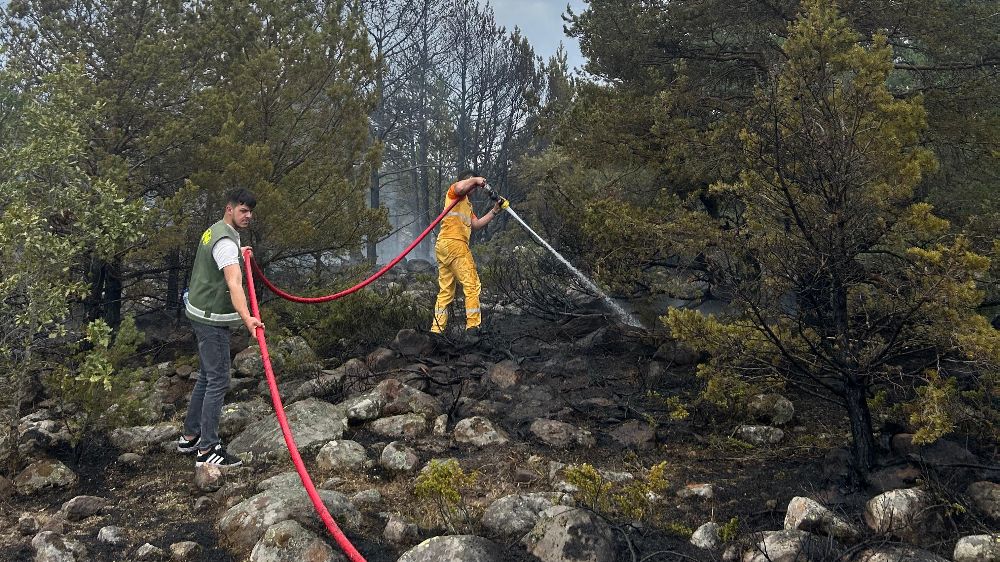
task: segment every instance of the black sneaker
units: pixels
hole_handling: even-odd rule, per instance
[[[178,438],[177,445],[177,451],[181,453],[191,453],[197,451],[197,443],[200,438],[200,435],[196,435],[193,439],[189,440],[185,439],[186,438],[182,435]]]
[[[197,467],[204,465],[212,465],[222,467],[236,467],[242,465],[242,460],[238,457],[227,452],[220,443],[215,445],[212,449],[204,453],[199,452],[195,465]]]

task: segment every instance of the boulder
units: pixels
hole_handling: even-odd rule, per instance
[[[962,537],[956,544],[953,554],[953,562],[1000,562],[1000,535],[987,535],[975,535]]]
[[[366,364],[356,359],[352,359],[334,370],[320,370],[319,376],[312,378],[296,388],[289,399],[290,403],[311,397],[322,398],[338,395],[343,391],[348,375],[357,373],[363,376],[371,373]]]
[[[452,536],[440,536],[429,539],[408,550],[396,562],[503,562],[506,558],[500,546],[484,538],[471,535],[454,535]]]
[[[103,498],[94,496],[82,495],[73,498],[62,505],[60,511],[65,518],[69,521],[79,521],[91,516],[100,514],[106,510],[108,506],[108,501]]]
[[[127,541],[124,529],[116,526],[105,526],[100,529],[97,535],[98,542],[115,545],[123,544]]]
[[[355,441],[345,440],[336,440],[329,442],[321,448],[316,459],[318,468],[323,471],[356,471],[370,468],[372,464],[364,447]]]
[[[790,422],[794,415],[794,407],[791,401],[782,395],[772,393],[756,395],[749,403],[748,407],[750,414],[757,420],[765,423],[769,425],[780,426]]]
[[[390,544],[401,545],[413,544],[419,542],[420,536],[419,528],[413,523],[395,514],[391,514],[383,532],[383,536]]]
[[[360,509],[361,508],[373,508],[379,506],[383,501],[381,493],[376,489],[373,488],[360,491],[352,495],[350,498],[351,503]]]
[[[31,495],[47,489],[72,487],[79,480],[75,473],[58,460],[46,459],[33,462],[14,478],[14,487],[20,495]]]
[[[210,493],[218,490],[224,485],[224,475],[223,470],[219,466],[205,464],[195,468],[194,484],[197,489],[201,491]]]
[[[546,419],[537,419],[530,425],[530,431],[540,440],[550,446],[558,448],[566,448],[577,446],[589,448],[597,444],[591,432],[561,421]]]
[[[505,360],[498,363],[491,365],[483,377],[482,381],[484,385],[491,385],[497,388],[506,389],[516,386],[520,380],[519,369],[517,363],[511,360]]]
[[[162,442],[174,439],[181,434],[182,429],[180,424],[171,422],[166,422],[154,425],[114,429],[111,434],[111,443],[124,451],[138,453],[147,453]]]
[[[610,436],[617,442],[623,446],[630,449],[647,450],[653,448],[655,444],[656,435],[655,428],[644,422],[636,420],[630,420],[616,427],[610,432]]]
[[[260,421],[273,416],[271,406],[260,399],[250,401],[225,404],[220,417],[219,434],[223,439],[229,439],[243,431],[248,427]]]
[[[852,558],[852,562],[948,562],[946,559],[927,551],[908,546],[886,545],[866,549],[860,552]]]
[[[706,483],[691,483],[685,485],[677,491],[677,496],[686,499],[691,498],[708,499],[712,499],[718,494],[718,490],[714,485]]]
[[[511,495],[496,500],[484,512],[481,522],[483,527],[492,535],[511,537],[519,537],[534,527],[540,516],[545,510],[558,505],[573,505],[572,497],[566,494],[555,492],[540,492],[536,493]]]
[[[17,530],[23,535],[32,535],[37,534],[40,529],[41,524],[37,517],[27,513],[24,513],[19,516],[17,524]]]
[[[379,372],[391,369],[399,356],[395,351],[384,347],[380,347],[371,352],[366,358],[366,364],[369,369],[374,372]]]
[[[452,433],[457,443],[480,447],[484,447],[494,445],[502,445],[508,443],[510,440],[506,433],[495,426],[489,419],[479,416],[476,416],[458,421]]]
[[[281,372],[286,375],[315,375],[321,368],[321,364],[315,353],[302,336],[287,336],[280,339],[268,349],[272,355],[276,354],[284,358],[284,364]]]
[[[169,548],[171,555],[171,560],[180,562],[183,561],[193,560],[201,554],[202,550],[201,545],[193,541],[183,541],[172,544]]]
[[[145,561],[152,561],[163,560],[167,554],[162,549],[149,543],[145,543],[136,550],[135,557],[136,560]]]
[[[874,497],[866,503],[864,517],[867,525],[876,533],[893,536],[918,545],[931,541],[941,517],[933,508],[933,499],[926,491],[916,488],[889,491]]]
[[[250,377],[262,380],[265,376],[264,369],[259,346],[255,344],[241,351],[234,356],[232,363],[232,368],[236,373],[245,377]],[[284,358],[282,354],[273,352],[269,349],[269,354],[271,362],[272,368],[276,374],[283,372],[284,366]]]
[[[987,481],[979,481],[971,483],[966,491],[966,493],[972,504],[980,511],[995,521],[1000,522],[1000,484]]]
[[[230,508],[222,515],[217,524],[221,538],[227,544],[237,550],[250,551],[271,526],[282,521],[293,520],[308,526],[321,526],[322,524],[306,492],[299,481],[292,485],[288,478],[288,484],[278,485],[245,500]],[[329,490],[318,490],[318,494],[332,517],[345,529],[358,529],[361,522],[361,515],[343,494]]]
[[[763,446],[776,444],[784,438],[784,432],[780,429],[768,426],[750,425],[743,425],[738,428],[736,433],[739,438],[747,442],[757,446]]]
[[[522,540],[529,552],[544,562],[616,562],[613,532],[608,524],[591,511],[562,506],[556,506],[543,512],[534,527]]]
[[[799,530],[830,537],[843,541],[852,543],[857,541],[861,534],[857,528],[815,501],[806,497],[795,497],[788,503],[784,525],[784,530]]]
[[[382,418],[370,422],[368,428],[375,434],[392,439],[398,439],[403,438],[412,439],[425,435],[428,431],[428,424],[427,420],[422,414],[406,414]]]
[[[744,553],[741,562],[817,562],[835,559],[838,546],[832,539],[819,537],[807,532],[796,530],[763,532],[751,549]]]
[[[294,429],[295,440],[300,450],[341,438],[347,426],[346,418],[343,409],[323,401],[310,398],[293,404],[287,408],[286,413],[290,426]],[[284,454],[287,448],[279,426],[273,415],[249,427],[226,446],[230,453],[238,455],[249,453],[255,457],[271,454]]]
[[[412,472],[416,470],[419,459],[414,449],[400,442],[391,442],[383,450],[380,456],[380,465],[386,470],[390,472]]]
[[[873,472],[869,477],[869,481],[871,488],[881,493],[891,490],[903,488],[910,488],[917,484],[924,476],[920,468],[912,464],[906,464],[886,467]]]
[[[405,329],[398,332],[390,347],[405,356],[412,357],[417,357],[425,355],[429,353],[433,350],[433,343],[428,335],[413,329]]]
[[[295,521],[288,520],[277,523],[269,527],[254,547],[250,555],[249,562],[346,562],[347,559],[316,534],[305,528]]]
[[[5,500],[11,497],[15,492],[15,488],[13,483],[8,479],[0,475],[0,501]]]
[[[720,536],[720,526],[714,522],[709,522],[702,525],[693,533],[689,542],[693,545],[704,550],[715,550],[721,547],[723,542]]]
[[[34,562],[82,562],[89,560],[86,549],[80,542],[51,531],[42,531],[32,539],[31,545],[35,552]]]

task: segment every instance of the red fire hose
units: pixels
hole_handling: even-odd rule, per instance
[[[259,345],[272,402],[286,444],[297,472],[318,514],[339,546],[352,562],[365,562],[364,558],[355,548],[341,530],[324,505],[305,467],[293,438],[283,407],[269,355],[263,326],[258,327],[254,333]],[[383,275],[393,267],[418,245],[445,217],[461,199],[458,199],[446,208],[402,253],[370,277],[355,286],[332,295],[317,297],[298,297],[281,290],[268,280],[252,257],[249,249],[244,252],[244,259],[251,312],[256,318],[260,318],[258,302],[256,295],[251,267],[255,270],[266,286],[277,295],[290,301],[304,303],[318,303],[332,301],[353,293],[368,285]]]

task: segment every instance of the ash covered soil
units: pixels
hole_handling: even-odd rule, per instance
[[[748,547],[754,532],[783,529],[788,501],[800,495],[820,501],[862,530],[864,502],[882,490],[919,485],[932,486],[938,497],[963,502],[962,493],[973,480],[997,479],[996,450],[976,443],[948,441],[941,453],[893,450],[891,434],[883,435],[884,459],[877,472],[881,480],[863,489],[851,485],[844,447],[848,445],[847,422],[840,410],[810,396],[784,391],[794,405],[794,417],[780,427],[784,436],[775,444],[753,445],[738,432],[747,421],[696,399],[700,384],[689,353],[595,313],[575,316],[556,324],[524,316],[491,325],[478,343],[411,332],[360,359],[372,370],[346,375],[337,387],[318,397],[335,404],[393,378],[435,397],[448,417],[444,433],[427,432],[403,439],[416,453],[420,468],[432,459],[457,459],[465,473],[479,473],[475,485],[463,490],[461,507],[448,525],[432,504],[414,495],[416,471],[399,473],[379,466],[380,453],[392,439],[372,432],[368,423],[351,423],[342,437],[360,443],[373,461],[369,468],[336,472],[322,469],[316,461],[318,446],[307,447],[302,454],[317,486],[349,496],[376,489],[382,500],[360,508],[361,524],[346,533],[369,562],[393,561],[422,539],[443,534],[477,534],[500,544],[508,560],[535,560],[517,536],[498,536],[481,526],[478,518],[492,502],[507,495],[568,490],[561,468],[586,463],[608,475],[627,474],[642,479],[651,467],[664,462],[667,487],[656,494],[643,517],[625,516],[576,491],[575,502],[607,516],[618,561],[719,560],[723,550],[701,550],[689,542],[691,532],[707,522],[730,523],[728,542]],[[250,551],[233,547],[216,523],[226,510],[257,493],[261,480],[294,470],[287,454],[250,459],[246,466],[226,471],[217,491],[208,492],[195,485],[193,458],[170,451],[169,441],[144,452],[138,462],[120,460],[124,452],[101,435],[73,450],[66,445],[51,447],[38,455],[59,459],[80,477],[74,487],[0,499],[0,561],[36,560],[24,517],[34,518],[43,530],[48,524],[87,547],[87,561],[135,560],[138,546],[149,543],[162,549],[168,559],[170,544],[191,540],[201,545],[186,560],[221,561],[249,560]],[[987,523],[973,510],[950,510],[933,539],[920,546],[949,558],[958,537],[980,531]],[[454,424],[473,415],[487,418],[509,437],[509,443],[472,446],[455,441]],[[81,494],[107,498],[107,508],[80,521],[59,521],[55,514],[65,502]],[[180,422],[192,383],[189,376],[170,374],[163,394],[174,410],[168,421]],[[533,430],[538,419],[563,422],[582,432],[569,436],[570,443],[552,444]],[[418,536],[392,541],[383,534],[390,513],[417,524]],[[268,402],[258,382],[234,387],[226,403]],[[125,543],[108,545],[97,540],[98,531],[107,525],[124,529]],[[308,376],[281,380],[283,394],[292,395]],[[859,544],[880,544],[896,540],[866,531]],[[708,484],[710,498],[684,492],[698,484]],[[830,554],[830,559],[848,559],[857,547]],[[333,546],[321,525],[309,528]]]

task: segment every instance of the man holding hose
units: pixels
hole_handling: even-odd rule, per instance
[[[459,201],[442,221],[435,248],[436,259],[439,273],[439,290],[435,307],[431,333],[444,333],[448,319],[448,307],[456,296],[456,282],[462,285],[465,297],[466,317],[466,334],[472,339],[477,338],[481,320],[480,299],[481,285],[469,244],[472,231],[481,229],[496,217],[503,208],[504,200],[499,198],[493,208],[483,217],[476,216],[468,196],[474,189],[486,185],[486,180],[472,170],[464,170],[458,174],[458,180],[449,187],[445,200],[445,207]]]
[[[183,453],[197,452],[195,466],[210,465],[232,467],[242,464],[241,459],[228,453],[222,446],[218,431],[224,398],[230,384],[230,328],[243,324],[254,337],[256,328],[264,326],[260,320],[250,314],[244,289],[240,260],[241,256],[240,237],[236,229],[248,227],[256,204],[255,196],[247,189],[236,189],[228,194],[223,218],[214,224],[202,234],[196,253],[188,289],[185,293],[185,314],[190,319],[197,340],[200,372],[192,393],[188,412],[185,419],[184,434],[178,439],[177,450]]]

